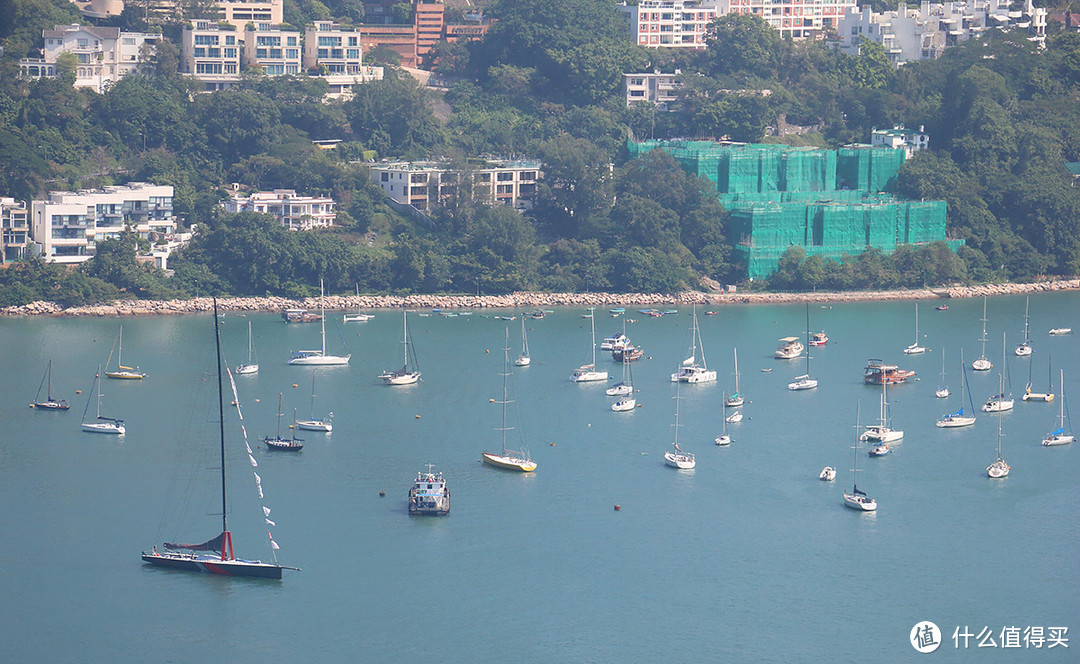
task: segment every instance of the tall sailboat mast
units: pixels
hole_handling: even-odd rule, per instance
[[[221,367],[221,354],[218,311],[216,297],[213,299],[214,313],[216,357],[218,384],[218,400],[220,444],[220,461],[222,512],[222,532],[225,533],[226,541],[222,541],[222,557],[226,556],[224,551],[226,544],[231,550],[231,538],[228,534],[227,521],[226,480],[224,416],[223,407],[224,394]]]

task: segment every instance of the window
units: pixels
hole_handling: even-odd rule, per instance
[[[289,46],[296,46],[298,45],[298,41],[296,36],[288,36],[287,39],[286,45]]]
[[[356,48],[351,48],[346,51],[347,55],[347,59],[354,60],[360,59],[360,49]]]
[[[348,46],[357,46],[358,44],[358,38],[354,36],[350,36],[348,39]]]
[[[194,40],[194,44],[199,45],[215,45],[218,43],[218,39],[216,35],[195,35]]]
[[[513,194],[513,185],[497,185],[497,194]]]
[[[497,180],[501,182],[513,181],[514,177],[514,172],[501,172],[497,174]]]
[[[228,45],[234,45],[236,44],[236,40],[235,36],[225,36],[225,44]]]

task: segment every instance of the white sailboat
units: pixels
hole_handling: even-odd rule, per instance
[[[975,412],[970,394],[970,387],[967,383],[966,370],[966,366],[963,355],[963,351],[961,348],[961,361],[962,377],[960,395],[961,408],[957,412],[945,416],[936,422],[937,428],[953,428],[973,425],[976,421]],[[965,391],[965,387],[967,391],[971,415],[966,415],[963,404]]]
[[[945,379],[946,374],[945,365],[945,352],[943,348],[941,355],[942,360],[941,381],[934,395],[938,398],[946,398],[951,395]]]
[[[583,365],[573,371],[570,377],[571,382],[585,382],[606,381],[609,377],[607,371],[601,371],[596,369],[595,362],[596,353],[595,330],[595,321],[593,314],[595,307],[591,307],[587,316],[590,320],[591,328],[591,351],[592,359],[589,364]]]
[[[984,308],[982,320],[983,325],[982,330],[982,334],[980,339],[982,346],[981,354],[979,358],[972,363],[972,368],[976,371],[987,371],[993,367],[992,363],[986,358],[985,349],[987,339],[986,336],[986,324],[987,320],[986,315],[986,296],[984,296]]]
[[[1014,401],[1011,391],[1011,377],[1009,380],[1009,385],[1008,394],[1006,394],[1005,387],[1005,375],[999,372],[1001,388],[998,393],[989,397],[987,401],[982,407],[983,412],[1001,412],[1013,409]],[[1003,332],[1003,367],[1006,372],[1008,371],[1008,366],[1006,362],[1006,352],[1005,335]]]
[[[876,511],[877,505],[875,500],[862,491],[857,488],[857,453],[859,442],[859,409],[857,406],[857,415],[855,427],[856,431],[856,439],[852,449],[854,450],[853,459],[853,488],[851,493],[843,493],[843,500],[846,507],[862,511]],[[825,475],[825,469],[821,473]]]
[[[696,312],[696,303],[692,312],[692,343],[690,356],[682,362],[677,372],[671,374],[671,381],[691,383],[716,382],[718,373],[714,370],[708,370]],[[701,364],[697,364],[697,353],[700,348],[701,355]]]
[[[343,316],[343,322],[347,323],[350,322],[365,322],[372,319],[375,315],[363,313],[358,304],[358,309],[356,314],[345,313]],[[358,283],[356,286],[356,292],[358,299],[359,297]]]
[[[318,366],[338,366],[348,364],[351,354],[342,356],[326,355],[325,328],[324,299],[323,281],[320,280],[320,313],[321,335],[321,350],[305,350],[295,351],[292,358],[287,363],[291,365]]]
[[[622,380],[604,391],[609,396],[623,397],[624,396],[632,395],[634,391],[632,381],[629,377],[629,354],[624,353],[621,360],[622,366]]]
[[[836,476],[836,469],[830,466],[826,466],[819,472],[819,479],[823,481],[831,481],[835,480]]]
[[[1029,378],[1022,399],[1024,401],[1035,401],[1052,402],[1056,398],[1053,392],[1052,377],[1052,371],[1050,363],[1050,358],[1048,358],[1048,391],[1045,393],[1037,393],[1032,390],[1032,383],[1031,376],[1032,364],[1029,362]]]
[[[111,355],[106,365],[105,376],[111,379],[134,380],[140,380],[146,377],[146,374],[138,370],[138,367],[132,367],[123,365],[122,356],[122,347],[123,343],[122,338],[123,326],[121,325],[119,330],[118,339],[118,365],[116,370],[111,371],[107,368],[111,365]]]
[[[531,363],[531,358],[528,345],[527,335],[525,321],[527,317],[523,315],[521,320],[522,328],[522,349],[521,353],[514,361],[515,366],[529,366]]]
[[[918,354],[925,353],[927,349],[919,344],[918,315],[918,304],[916,301],[915,306],[915,338],[913,343],[904,349],[904,354]]]
[[[1022,343],[1016,347],[1014,351],[1015,355],[1023,357],[1032,355],[1032,348],[1030,344],[1029,329],[1029,303],[1030,297],[1027,295],[1025,303],[1025,316],[1024,339]]]
[[[1057,429],[1049,434],[1041,443],[1045,446],[1055,446],[1068,444],[1074,442],[1075,439],[1072,433],[1071,417],[1068,417],[1069,426],[1068,427],[1069,431],[1065,432],[1065,426],[1067,414],[1065,399],[1063,376],[1063,370],[1060,370],[1060,382],[1062,390],[1060,407],[1059,412],[1059,425]]]
[[[316,418],[314,414],[315,388],[315,373],[313,370],[312,377],[311,404],[308,419],[302,420],[297,419],[294,412],[294,425],[300,429],[312,431],[320,431],[328,433],[332,431],[332,424],[333,414],[331,411],[325,420]]]
[[[257,359],[253,359],[253,348],[252,323],[248,321],[248,333],[249,338],[248,351],[248,359],[246,363],[239,364],[235,370],[235,374],[240,375],[249,375],[258,373],[259,367]]]
[[[506,328],[504,339],[504,355],[503,380],[502,384],[503,394],[500,403],[502,407],[502,413],[501,426],[497,428],[501,433],[501,452],[483,452],[481,458],[482,462],[499,468],[524,472],[533,472],[537,467],[537,463],[531,460],[527,449],[515,450],[508,449],[506,445],[507,432],[515,429],[507,424],[507,405],[514,402],[509,398],[508,381],[512,375],[509,359],[508,328]]]
[[[1012,467],[1006,463],[1002,457],[1001,447],[1002,433],[1002,420],[1001,411],[998,411],[997,453],[997,459],[987,467],[987,473],[990,478],[997,479],[1008,477]],[[999,385],[1004,391],[1004,382],[1002,377],[999,377]]]
[[[95,375],[93,386],[84,411],[81,424],[82,430],[86,432],[119,435],[125,435],[126,429],[122,419],[109,418],[101,415],[101,402],[102,394],[100,388],[100,378],[101,368],[99,364],[98,371]],[[87,421],[87,416],[89,405],[94,398],[96,392],[96,419]]]
[[[732,440],[731,436],[727,432],[727,427],[728,417],[723,418],[722,433],[714,439],[715,444],[719,446],[726,446],[731,444]]]
[[[887,383],[883,383],[880,408],[879,424],[875,425],[867,425],[866,429],[861,435],[859,439],[869,441],[875,441],[879,443],[886,444],[900,440],[904,437],[904,431],[891,429],[888,425]]]
[[[739,381],[740,377],[740,373],[738,367],[737,348],[733,348],[735,387],[735,392],[724,400],[725,407],[738,407],[743,405],[745,400],[740,390],[740,385]]]
[[[674,438],[672,450],[665,452],[664,456],[666,465],[681,470],[686,470],[695,468],[696,462],[694,454],[683,451],[678,444],[680,387],[681,380],[677,384],[675,399],[676,405],[675,409],[674,430]]]
[[[629,358],[629,354],[623,354],[623,382],[619,385],[623,386],[618,393],[619,398],[611,405],[611,410],[615,412],[626,412],[633,411],[636,407],[635,389],[633,384],[632,369]],[[612,390],[608,389],[607,393],[612,396]]]
[[[407,328],[407,311],[403,310],[403,359],[404,363],[400,370],[392,371],[384,371],[377,377],[383,380],[385,385],[401,386],[414,384],[418,382],[421,376],[415,357],[415,351],[413,354],[413,367],[411,370],[409,365],[410,355],[409,350],[412,344],[409,340]]]
[[[810,347],[809,343],[810,339],[809,326],[809,306],[807,302],[806,309],[806,319],[807,323],[806,330],[807,339],[806,358],[806,370],[805,374],[795,377],[793,381],[787,385],[789,389],[795,391],[813,389],[817,388],[818,384],[818,380],[810,377]]]

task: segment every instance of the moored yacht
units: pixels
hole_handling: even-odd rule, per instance
[[[428,464],[428,471],[419,471],[409,492],[409,500],[408,509],[410,515],[427,515],[442,516],[448,514],[450,510],[450,493],[442,473],[436,473],[432,471],[433,464]]]

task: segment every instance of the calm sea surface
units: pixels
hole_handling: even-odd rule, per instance
[[[271,508],[280,562],[303,568],[278,582],[213,577],[144,567],[139,552],[168,540],[201,541],[219,532],[211,316],[124,319],[124,361],[150,373],[143,382],[105,381],[102,413],[127,420],[124,438],[82,433],[78,424],[98,365],[107,362],[120,319],[0,319],[0,506],[0,660],[8,662],[737,662],[906,661],[918,656],[908,640],[912,625],[930,619],[944,632],[939,661],[1000,660],[1002,627],[1069,627],[1070,648],[1012,650],[1017,661],[1075,661],[1080,647],[1080,444],[1044,449],[1039,440],[1055,427],[1060,405],[1020,401],[1029,374],[1037,392],[1064,367],[1067,393],[1080,417],[1080,334],[1051,338],[1050,327],[1080,327],[1080,293],[1038,295],[1031,299],[1032,357],[1012,355],[1023,329],[1024,297],[990,299],[987,352],[996,369],[968,376],[976,407],[996,389],[1004,330],[1016,408],[1001,418],[1011,477],[994,482],[984,472],[996,455],[997,417],[980,412],[975,427],[935,429],[936,418],[959,408],[960,349],[969,363],[980,354],[982,300],[954,301],[947,312],[920,305],[921,357],[901,354],[914,337],[913,303],[811,305],[810,330],[827,330],[830,343],[812,353],[816,391],[792,392],[785,387],[806,363],[771,359],[779,337],[805,335],[804,306],[727,306],[700,321],[708,365],[720,373],[719,383],[681,387],[679,444],[697,455],[696,471],[665,468],[662,455],[672,442],[675,386],[667,378],[689,351],[691,311],[653,319],[631,310],[626,332],[647,354],[632,366],[640,409],[613,414],[602,384],[571,384],[569,372],[590,360],[590,329],[581,309],[559,309],[542,320],[527,320],[533,365],[514,369],[514,422],[540,468],[528,476],[480,465],[480,452],[498,448],[504,331],[508,326],[512,358],[520,351],[520,319],[508,322],[487,315],[409,317],[424,381],[408,388],[383,387],[376,374],[401,366],[401,313],[380,310],[370,322],[342,324],[339,312],[329,316],[327,350],[352,352],[351,365],[316,370],[314,412],[334,412],[333,434],[301,433],[307,444],[301,454],[269,454],[256,442],[276,432],[278,393],[284,393],[284,423],[312,409],[312,370],[285,365],[291,349],[319,347],[318,325],[285,325],[277,314],[223,317],[222,344],[231,365],[247,359],[247,321],[253,322],[260,373],[236,379],[266,498],[259,501],[235,411],[226,411],[231,528],[239,557],[271,558],[260,503]],[[856,407],[864,425],[878,417],[880,391],[861,382],[867,358],[879,358],[919,371],[919,379],[889,391],[893,424],[907,435],[887,458],[858,457],[859,483],[880,504],[876,515],[844,509],[840,494],[851,487]],[[446,518],[409,518],[405,503],[411,480],[428,462],[448,476],[452,513]],[[746,405],[729,449],[713,445],[722,425],[722,390],[733,391],[732,350],[737,346]],[[50,358],[54,393],[72,403],[67,413],[28,409]],[[991,629],[997,649],[954,647],[953,631]],[[597,339],[622,329],[623,319],[596,310]],[[952,398],[936,400],[943,350]],[[622,369],[599,350],[596,359],[618,381]],[[825,464],[840,471],[833,484],[817,480]]]

